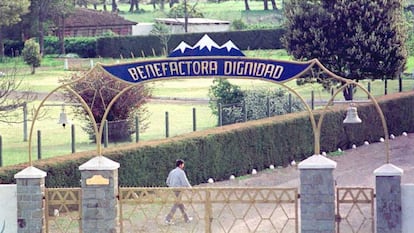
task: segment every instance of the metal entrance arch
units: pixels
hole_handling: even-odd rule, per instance
[[[40,110],[44,105],[45,101],[56,92],[62,89],[66,89],[77,98],[88,114],[92,122],[96,140],[96,148],[98,156],[102,155],[102,147],[101,142],[104,128],[104,124],[100,124],[99,129],[91,109],[80,95],[69,86],[82,81],[95,69],[99,69],[105,72],[113,79],[130,84],[114,96],[107,106],[103,115],[102,121],[106,120],[110,110],[113,105],[123,94],[137,85],[142,83],[165,80],[193,78],[226,78],[260,80],[267,81],[278,84],[286,89],[300,99],[308,112],[314,135],[314,154],[317,155],[321,154],[320,147],[320,133],[323,120],[325,114],[337,95],[350,85],[359,88],[368,95],[370,100],[374,105],[380,117],[384,132],[384,136],[386,149],[386,162],[389,163],[389,141],[388,130],[382,110],[377,102],[370,92],[357,82],[337,76],[322,65],[317,59],[313,59],[307,62],[299,62],[263,59],[252,59],[241,57],[225,57],[197,56],[199,57],[170,58],[147,60],[136,62],[131,62],[122,64],[104,65],[99,63],[82,77],[62,85],[51,91],[41,102],[35,112],[31,126],[29,136],[29,162],[32,167],[32,141],[34,125]],[[313,111],[301,95],[292,88],[285,84],[286,82],[310,75],[315,79],[330,78],[343,84],[334,92],[321,113],[318,121],[316,121]],[[232,64],[249,66],[251,72],[242,71],[238,68],[228,68]],[[190,72],[192,61],[198,72]],[[148,75],[152,72],[152,76]]]

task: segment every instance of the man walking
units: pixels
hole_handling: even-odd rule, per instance
[[[191,187],[191,186],[187,178],[184,168],[185,165],[183,160],[179,159],[177,160],[176,161],[176,168],[170,171],[170,172],[167,178],[166,183],[168,187]],[[181,203],[179,199],[181,198],[180,195],[180,191],[174,191],[175,195],[176,195],[177,199],[175,203],[172,207],[169,213],[166,217],[166,220],[165,220],[167,224],[173,224],[172,219],[177,209],[178,208],[179,208],[184,218],[185,222],[191,222],[193,217],[189,217],[185,211],[185,209],[184,204]]]

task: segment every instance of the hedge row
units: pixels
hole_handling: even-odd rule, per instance
[[[80,57],[87,58],[102,57],[123,58],[155,56],[165,55],[164,48],[157,36],[149,35],[150,36],[103,37],[99,38],[85,37],[69,37],[65,38],[65,52],[78,54]],[[283,48],[280,39],[284,33],[284,29],[275,29],[273,30],[259,30],[241,31],[213,32],[208,34],[217,44],[221,45],[230,40],[242,50],[271,49],[279,49]],[[185,41],[190,45],[194,45],[205,33],[189,33],[187,34],[175,34],[171,36],[168,42],[168,50],[174,49],[181,41]],[[60,45],[57,37],[45,37],[45,49],[44,54],[60,54]],[[17,56],[24,46],[24,42],[18,41],[5,41],[5,52],[7,56]]]
[[[302,160],[313,154],[314,139],[309,117],[306,112],[302,112],[216,128],[187,134],[182,136],[151,142],[142,142],[119,148],[106,149],[103,154],[109,158],[120,163],[119,176],[119,185],[124,186],[164,186],[165,177],[174,166],[174,161],[178,158],[185,158],[187,171],[192,184],[205,183],[210,176],[217,180],[227,179],[232,174],[238,176],[247,174],[254,168],[260,170],[267,168],[271,164],[278,166],[286,166],[292,159]],[[380,137],[384,137],[384,132],[378,112],[372,104],[366,104],[358,107],[358,112],[363,124],[346,125],[342,124],[347,105],[335,106],[329,111],[325,112],[321,133],[321,151],[336,151],[338,147],[345,149],[350,148],[352,144],[361,145],[367,140],[371,142],[378,141]],[[34,162],[35,167],[47,172],[46,183],[47,187],[74,186],[79,186],[80,174],[78,167],[97,154],[92,151],[38,161]],[[414,92],[409,93],[399,93],[382,97],[379,102],[386,119],[390,134],[401,135],[402,132],[414,132]],[[0,183],[14,183],[13,175],[28,165],[23,164],[18,166],[5,167],[0,169]],[[316,118],[320,117],[321,112],[315,111]]]
[[[150,35],[148,36],[109,37],[98,38],[97,43],[97,55],[101,57],[108,57],[117,58],[121,57],[126,58],[134,57],[153,56],[165,55],[164,48],[157,36]],[[284,33],[284,29],[276,29],[272,30],[261,30],[239,31],[217,32],[207,34],[219,45],[221,45],[230,40],[242,50],[271,49],[279,49],[283,48],[282,44],[280,39]],[[189,33],[187,34],[175,34],[171,36],[168,42],[168,51],[170,51],[180,44],[184,40],[188,45],[193,45],[207,33]]]

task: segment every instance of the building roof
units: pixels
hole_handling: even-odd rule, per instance
[[[188,18],[188,24],[195,25],[199,25],[226,24],[230,24],[230,22],[228,21],[219,20],[204,18]],[[185,18],[156,18],[155,21],[158,22],[170,25],[183,25],[185,22]]]
[[[128,20],[127,20],[120,16],[116,14],[110,12],[100,11],[84,8],[76,8],[73,14],[72,14],[67,18],[65,20],[65,27],[79,27],[102,26],[109,26],[130,25],[135,25],[138,23]]]

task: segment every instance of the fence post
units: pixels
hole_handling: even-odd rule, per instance
[[[193,119],[193,131],[196,131],[196,108],[193,108],[192,111],[193,115],[192,113]]]
[[[270,99],[268,95],[266,100],[267,102],[266,101],[267,112],[267,117],[270,117]]]
[[[28,139],[27,138],[28,133],[27,135],[27,104],[25,101],[23,104],[23,140],[25,143]]]
[[[299,163],[298,167],[300,171],[300,199],[301,233],[327,232],[335,232],[335,180],[333,175],[333,171],[336,167],[336,162],[329,159],[321,155],[314,155]]]
[[[139,142],[139,117],[137,116],[135,116],[135,142]]]
[[[165,135],[167,139],[169,136],[169,119],[168,112],[165,112]]]
[[[244,100],[243,103],[243,112],[244,122],[247,122],[247,106]]]
[[[400,74],[399,77],[399,92],[401,92],[403,91],[402,88],[403,90],[402,85],[402,79]]]
[[[370,94],[371,92],[371,82],[368,82],[367,86],[368,84],[367,89]],[[368,99],[370,99],[370,97],[368,94]]]
[[[0,134],[0,167],[4,166],[3,165],[2,148],[3,150],[2,141],[2,137]]]
[[[311,94],[311,109],[314,110],[314,92],[312,89]]]
[[[66,57],[64,60],[64,70],[68,70],[69,68],[68,60]]]
[[[376,233],[402,233],[401,192],[401,177],[403,173],[402,169],[388,163],[378,168],[373,172],[376,177],[376,188],[375,186],[376,194]]]
[[[119,163],[113,161],[103,156],[96,156],[79,167],[81,175],[81,183],[82,195],[81,199],[82,233],[89,233],[104,232],[108,233],[113,232],[118,232],[118,203],[117,199],[118,193],[118,168],[120,167]]]
[[[18,225],[17,233],[45,232],[44,225],[44,211],[43,198],[45,194],[45,178],[47,173],[36,168],[32,166],[30,166],[15,174],[16,184],[17,210],[17,227]]]
[[[222,126],[222,104],[220,103],[218,103],[218,126]]]
[[[39,129],[37,132],[37,144],[38,160],[42,159],[41,158],[41,132]]]
[[[104,122],[104,147],[107,148],[108,146],[108,139],[109,141],[108,132],[108,122],[106,119]]]
[[[76,145],[75,136],[75,126],[73,123],[71,126],[71,148],[72,154],[76,152],[75,143]]]
[[[387,95],[387,86],[388,88],[387,78],[385,78],[384,83],[384,95]]]
[[[292,95],[290,92],[288,95],[288,113],[292,113]]]

